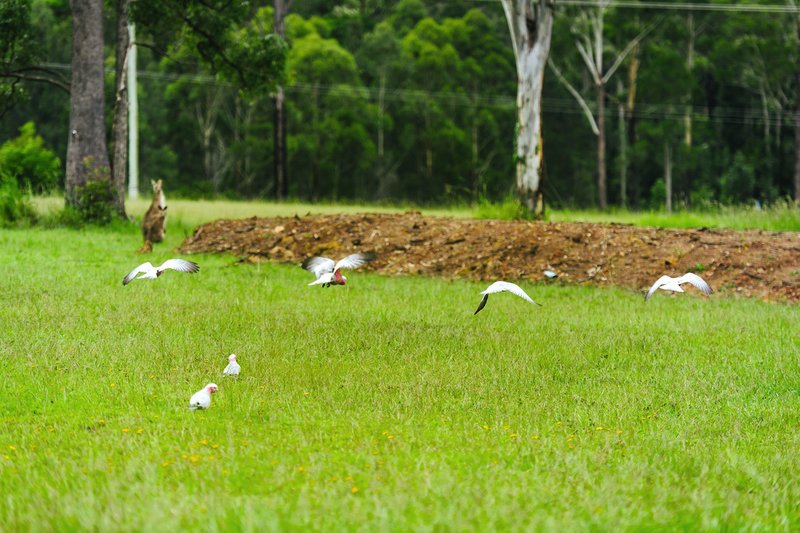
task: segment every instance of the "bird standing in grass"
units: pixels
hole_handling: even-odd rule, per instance
[[[321,285],[325,287],[332,285],[345,285],[347,280],[340,272],[341,269],[352,269],[357,268],[375,259],[375,253],[367,252],[369,253],[358,253],[350,255],[336,262],[332,259],[324,257],[316,256],[305,260],[300,266],[316,275],[317,280],[307,285]]]
[[[532,300],[524,291],[524,290],[517,285],[513,283],[502,281],[498,281],[493,283],[485,290],[481,292],[483,298],[474,314],[476,314],[484,308],[488,300],[488,296],[491,294],[508,291],[540,307],[541,305]]]
[[[240,374],[241,366],[237,363],[235,354],[231,354],[228,358],[229,363],[225,368],[223,372],[223,376],[237,376]]]
[[[162,275],[167,269],[172,269],[180,272],[191,273],[199,272],[199,266],[193,262],[181,259],[169,259],[158,267],[154,267],[150,262],[143,263],[130,272],[123,280],[123,286],[134,280],[149,279],[156,279]],[[139,274],[143,274],[138,277],[135,277]]]
[[[675,278],[666,275],[662,276],[654,283],[645,296],[645,302],[659,289],[681,293],[685,292],[681,286],[684,283],[690,283],[702,291],[705,295],[710,295],[713,291],[706,281],[699,276],[693,273],[686,273],[685,275]]]
[[[192,410],[196,410],[209,409],[211,402],[211,395],[217,392],[218,388],[216,384],[212,383],[209,383],[202,389],[191,396],[188,408]]]

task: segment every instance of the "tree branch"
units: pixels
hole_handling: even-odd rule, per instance
[[[70,87],[68,83],[62,79],[58,79],[58,74],[47,69],[35,67],[26,67],[20,69],[4,72],[0,72],[0,77],[11,78],[18,80],[24,80],[48,83],[61,89],[68,94],[70,94]],[[30,73],[37,71],[57,77],[55,78],[50,78],[46,76],[38,75]]]
[[[615,61],[602,77],[602,82],[605,83],[610,79],[622,63],[633,48],[658,24],[658,20],[657,22],[647,27],[635,37],[617,57]]]
[[[600,73],[596,69],[595,65],[588,51],[580,41],[576,39],[575,43],[577,48],[587,67],[596,85],[600,85],[601,83]]]
[[[560,81],[574,97],[581,107],[587,119],[594,134],[599,136],[599,129],[593,115],[586,102],[580,94],[569,82],[555,65],[552,60],[548,58],[548,65]]]

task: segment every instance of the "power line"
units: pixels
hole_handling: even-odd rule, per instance
[[[765,118],[761,107],[716,107],[711,114],[705,107],[676,104],[637,102],[633,117],[642,120],[670,120],[683,121],[687,111],[698,120],[721,124],[752,125],[766,125],[775,126],[779,124],[793,125],[794,115],[791,111],[784,112],[780,118],[771,113]],[[391,87],[385,87],[383,91],[383,100],[391,102],[422,103],[434,101],[461,108],[489,108],[511,110],[516,108],[516,98],[508,95],[480,93],[466,93],[447,91],[429,91]],[[380,98],[381,89],[377,87],[342,84],[297,83],[284,87],[288,94],[312,94],[316,91],[325,92],[335,91],[342,96],[374,101]],[[180,80],[195,84],[227,88],[235,91],[236,86],[206,74],[183,74],[141,70],[137,72],[140,78],[161,81],[175,81]],[[574,99],[543,97],[542,102],[543,114],[559,114],[583,115],[583,111],[576,105]],[[44,67],[61,70],[71,70],[70,64],[44,63]],[[615,114],[609,107],[606,114],[610,118]]]
[[[757,4],[705,4],[690,2],[639,1],[625,0],[610,0],[604,7],[610,8],[614,7],[640,9],[654,9],[678,11],[738,12],[757,13],[790,14],[800,14],[800,7],[791,5]],[[598,7],[598,0],[555,0],[556,7],[562,5],[584,7]],[[477,3],[499,3],[499,0],[468,0]]]

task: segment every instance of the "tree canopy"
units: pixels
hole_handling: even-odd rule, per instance
[[[297,198],[445,202],[502,199],[514,192],[517,78],[510,36],[500,2],[437,2],[421,0],[293,1],[285,21],[286,41],[274,35],[272,2],[138,0],[131,5],[139,34],[140,162],[142,180],[163,178],[166,190],[188,196],[264,197],[274,193],[272,95],[278,83],[286,89],[288,196]],[[603,113],[607,204],[644,208],[664,206],[668,193],[673,205],[768,202],[793,195],[795,175],[800,15],[793,13],[637,9],[611,4],[606,7],[599,26],[605,70],[627,51],[603,89],[602,108],[580,47],[591,7],[557,8],[550,57],[564,79],[546,70],[542,103],[545,198],[552,205],[589,207],[598,205],[598,139],[586,115]],[[69,79],[69,6],[66,0],[0,0],[0,110],[0,140],[15,138],[20,127],[31,119],[48,147],[64,162],[68,137],[68,95],[57,86]],[[106,32],[106,66],[113,68],[115,57],[113,36]],[[106,75],[106,93],[113,92],[113,75]],[[106,116],[111,118],[113,99],[106,97]],[[115,13],[106,5],[106,18],[112,21]],[[586,100],[581,108],[574,91]],[[646,30],[634,47],[626,47]]]

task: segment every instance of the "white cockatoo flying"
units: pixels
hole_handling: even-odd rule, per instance
[[[702,291],[704,294],[709,295],[713,292],[712,288],[699,276],[693,273],[686,273],[685,275],[674,278],[666,275],[662,276],[654,283],[645,296],[645,302],[654,294],[657,289],[682,293],[685,292],[681,286],[684,283],[690,283]]]
[[[540,307],[540,305],[531,299],[524,291],[524,290],[517,285],[513,283],[502,281],[498,281],[493,283],[485,290],[481,292],[483,298],[474,314],[476,314],[484,308],[488,300],[488,295],[508,291]]]
[[[202,389],[191,396],[188,408],[192,410],[203,409],[209,409],[211,402],[211,394],[216,393],[218,389],[217,385],[213,383],[209,383]]]
[[[231,354],[228,358],[229,363],[228,363],[223,372],[223,376],[237,376],[240,374],[241,366],[237,363],[235,354]]]
[[[194,273],[199,271],[199,266],[193,262],[181,259],[169,259],[159,266],[155,267],[149,262],[141,264],[123,278],[123,285],[126,285],[135,279],[155,279],[159,277],[168,269],[174,270],[187,273]],[[139,274],[143,275],[136,277]]]
[[[324,287],[331,285],[345,285],[347,280],[340,272],[341,269],[352,269],[357,268],[375,259],[375,254],[371,252],[366,253],[358,253],[350,255],[336,262],[329,258],[317,256],[306,259],[301,266],[315,275],[317,279],[308,286],[321,285]]]

